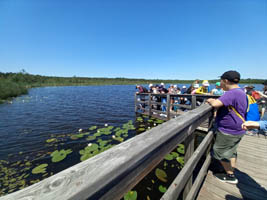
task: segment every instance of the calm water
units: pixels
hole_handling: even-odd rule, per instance
[[[137,120],[134,110],[134,101],[135,85],[128,85],[126,86],[91,86],[51,87],[35,88],[30,90],[28,95],[21,96],[13,100],[11,104],[4,104],[0,105],[0,134],[1,138],[0,143],[0,196],[23,188],[80,162],[81,155],[79,154],[80,150],[84,149],[90,141],[86,140],[87,136],[82,138],[70,138],[74,135],[77,135],[80,128],[87,132],[90,127],[104,128],[106,123],[108,126],[121,127],[131,119],[137,130],[130,130],[126,135],[124,139],[132,137],[149,127],[153,127],[156,122],[148,123],[144,123]],[[159,181],[155,175],[155,171],[153,171],[139,184],[133,189],[138,191],[138,195],[142,199],[149,197],[154,200],[162,194],[159,190],[169,185],[182,166],[175,160],[175,156],[173,156],[174,160],[163,161],[158,167],[158,169],[168,171],[168,182]],[[73,151],[63,161],[56,163],[51,162],[51,153],[63,149]],[[42,164],[47,164],[46,173],[38,174],[33,174],[32,170]],[[103,140],[107,139],[111,145],[120,143],[117,141],[113,141],[110,136],[103,136]],[[181,152],[177,151],[171,155],[183,157]],[[56,138],[56,142],[48,143],[47,139]],[[261,90],[263,85],[255,85],[257,90]],[[102,141],[96,141],[100,144]],[[179,83],[179,87],[183,86]]]
[[[30,90],[29,94],[15,99],[12,104],[4,104],[0,105],[0,134],[2,139],[0,141],[0,160],[5,158],[9,154],[19,152],[30,152],[42,149],[43,141],[49,138],[51,134],[58,134],[78,132],[78,128],[87,129],[92,125],[103,126],[107,123],[113,126],[119,126],[128,121],[135,119],[134,106],[134,95],[135,90],[134,86],[82,86],[78,87],[53,87],[35,88]]]

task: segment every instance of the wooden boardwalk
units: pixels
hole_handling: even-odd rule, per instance
[[[239,182],[237,185],[227,183],[223,183],[213,176],[210,170],[201,189],[197,198],[199,200],[219,200],[224,199],[231,200],[248,199],[263,200],[267,200],[267,139],[263,136],[249,136],[245,135],[241,141],[238,148],[238,152],[237,169],[235,170],[235,174]]]

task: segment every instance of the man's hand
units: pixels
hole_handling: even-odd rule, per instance
[[[258,122],[254,121],[247,121],[242,124],[242,129],[246,130],[251,129],[258,129],[260,126]]]
[[[215,108],[218,108],[223,106],[223,103],[218,99],[210,98],[205,101]]]

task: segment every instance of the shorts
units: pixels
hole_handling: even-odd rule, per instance
[[[212,153],[212,155],[215,159],[223,161],[228,161],[228,163],[231,158],[236,158],[237,156],[237,148],[239,143],[244,135],[245,134],[239,135],[234,135],[223,133],[218,130],[216,132],[216,137],[215,142],[213,146]]]

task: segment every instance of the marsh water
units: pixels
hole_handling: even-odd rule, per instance
[[[29,90],[29,94],[14,99],[10,103],[0,104],[0,196],[13,192],[26,187],[63,170],[95,155],[138,134],[163,122],[163,121],[143,116],[136,116],[134,110],[134,101],[135,85],[113,85],[111,86],[84,86],[50,87],[34,88]],[[132,190],[137,192],[138,199],[159,199],[170,183],[173,178],[177,175],[183,164],[183,146],[178,146],[167,158],[139,184]],[[256,89],[262,89],[261,85],[256,85]],[[92,147],[88,147],[88,143],[92,143]]]

